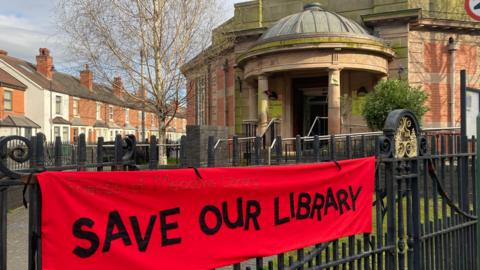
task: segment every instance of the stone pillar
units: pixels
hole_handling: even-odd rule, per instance
[[[450,113],[449,124],[450,127],[455,127],[457,123],[456,122],[456,57],[457,45],[456,41],[452,38],[450,38],[448,48],[449,55],[448,60],[449,64],[448,71],[448,86],[450,94],[448,104]]]
[[[268,77],[265,75],[261,75],[259,76],[258,77],[258,127],[257,134],[259,135],[263,134],[267,127],[268,123],[268,97],[265,93],[268,89]]]
[[[341,134],[341,118],[340,101],[341,97],[340,92],[340,74],[341,70],[338,68],[333,68],[329,70],[329,76],[328,99],[328,130],[329,134]]]
[[[249,112],[248,116],[248,120],[256,120],[258,117],[258,109],[257,100],[258,100],[257,96],[258,92],[257,88],[253,86],[250,84],[248,84],[248,110]]]

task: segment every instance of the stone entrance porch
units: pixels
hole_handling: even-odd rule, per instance
[[[256,135],[263,135],[271,121],[277,121],[280,128],[277,132],[283,137],[336,134],[347,132],[357,132],[364,131],[366,127],[360,113],[363,97],[367,92],[372,90],[376,83],[381,79],[385,77],[385,73],[376,71],[344,68],[338,67],[334,68],[320,68],[274,72],[257,76],[251,81],[246,80],[247,90],[243,94],[245,98],[240,101],[248,103],[248,117],[243,123],[253,123],[257,128]],[[243,135],[255,135],[251,133]]]

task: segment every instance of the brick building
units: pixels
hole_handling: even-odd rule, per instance
[[[3,99],[10,98],[14,108],[13,112],[1,112],[11,115],[19,115],[35,124],[35,129],[44,133],[49,141],[53,141],[55,137],[60,136],[63,141],[73,142],[78,135],[84,133],[88,142],[95,142],[99,136],[108,141],[114,140],[117,134],[125,135],[134,134],[137,138],[141,138],[142,126],[142,112],[144,116],[145,137],[158,134],[158,123],[156,115],[142,101],[141,93],[129,94],[124,87],[120,77],[114,78],[111,86],[95,83],[93,79],[94,75],[87,65],[80,72],[78,77],[55,71],[53,67],[54,62],[49,50],[41,47],[37,56],[35,65],[24,60],[9,56],[4,50],[0,55],[0,92],[3,92],[2,86],[8,86],[8,94],[0,95]],[[175,141],[185,133],[186,120],[180,111],[167,128],[167,137]],[[27,134],[11,131],[4,135],[19,134]]]
[[[19,81],[2,69],[0,69],[0,136],[3,136],[11,134],[16,134],[24,136],[31,136],[32,133],[35,133],[40,126],[25,116],[24,95],[27,87]]]
[[[428,95],[427,105],[429,109],[423,120],[424,127],[443,127],[460,126],[460,89],[459,71],[466,68],[468,75],[468,87],[480,88],[480,22],[471,19],[465,9],[463,0],[439,0],[435,1],[417,0],[324,0],[314,4],[309,0],[254,0],[235,4],[235,15],[213,32],[214,36],[212,47],[203,52],[184,67],[183,71],[187,78],[188,99],[187,114],[188,124],[227,126],[230,134],[245,134],[245,126],[255,125],[257,134],[262,134],[273,119],[280,123],[280,135],[287,137],[306,135],[316,119],[322,125],[319,134],[365,131],[367,127],[361,116],[363,96],[371,90],[380,79],[405,79],[412,85],[421,86]],[[205,57],[225,40],[219,37],[223,33],[233,33],[234,41],[226,46],[222,53],[211,57]],[[342,97],[348,97],[351,102],[345,104]]]

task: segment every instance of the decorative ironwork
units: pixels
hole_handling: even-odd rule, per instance
[[[410,118],[404,116],[400,119],[399,124],[394,136],[395,144],[395,157],[398,158],[406,158],[404,157],[412,158],[417,156],[417,139],[415,127],[414,127]]]
[[[421,156],[425,156],[427,154],[428,150],[428,143],[426,138],[424,137],[426,136],[419,136],[418,139],[418,154]]]
[[[124,155],[122,156],[122,160],[123,162],[127,162],[134,159],[135,150],[136,144],[136,139],[134,135],[127,135],[123,140],[122,146],[124,150]]]
[[[393,147],[391,139],[385,136],[380,136],[378,139],[379,155],[386,158],[390,157],[392,153]]]
[[[22,164],[27,162],[31,159],[32,155],[32,144],[30,140],[24,137],[18,136],[8,136],[0,138],[0,173],[5,176],[15,179],[20,178],[20,174],[11,170],[8,164],[14,162],[18,164]]]

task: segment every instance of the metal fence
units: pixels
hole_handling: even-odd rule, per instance
[[[257,258],[230,266],[234,269],[429,269],[478,269],[479,250],[477,244],[479,227],[477,223],[478,195],[476,150],[478,146],[475,138],[468,139],[451,130],[434,130],[422,131],[413,115],[407,111],[400,110],[390,113],[384,132],[289,138],[276,137],[270,144],[265,145],[261,137],[232,138],[215,141],[213,137],[208,138],[208,167],[228,166],[284,165],[313,162],[327,162],[376,155],[375,196],[373,202],[373,232],[369,234],[355,235],[285,253],[263,258]],[[77,145],[64,145],[58,140],[53,144],[45,143],[43,134],[39,134],[30,140],[16,136],[0,138],[1,159],[0,168],[3,178],[0,182],[0,269],[6,269],[6,231],[7,225],[6,192],[11,186],[29,184],[29,269],[41,269],[40,242],[40,195],[38,185],[33,182],[28,183],[30,173],[45,170],[119,170],[158,169],[158,147],[166,147],[173,160],[178,160],[182,167],[189,150],[181,145],[159,145],[153,136],[148,144],[137,144],[132,137],[122,138],[118,136],[112,145],[100,139],[96,146],[86,146],[84,134],[80,136]]]
[[[390,114],[384,132],[377,132],[323,136],[284,138],[278,137],[265,149],[261,137],[240,138],[236,137],[224,141],[227,145],[227,155],[217,148],[214,143],[210,143],[208,166],[281,165],[314,162],[324,162],[370,156],[376,156],[375,197],[373,203],[374,231],[370,234],[356,235],[265,258],[256,258],[250,261],[233,265],[232,269],[478,269],[478,257],[477,240],[479,228],[476,215],[478,207],[476,176],[476,138],[461,137],[457,130],[450,128],[421,130],[414,115],[406,111],[395,111]]]

